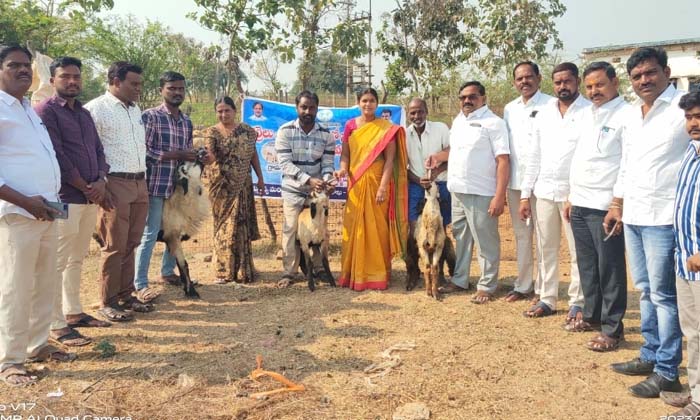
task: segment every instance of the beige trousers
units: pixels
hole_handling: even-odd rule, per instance
[[[676,283],[680,325],[687,342],[687,360],[688,382],[692,397],[693,402],[700,403],[700,375],[699,371],[700,357],[700,282],[696,281],[689,281],[677,276]]]
[[[9,365],[24,363],[26,358],[34,355],[47,344],[51,319],[56,269],[57,224],[53,222],[42,222],[17,214],[10,214],[0,217],[0,371]]]
[[[526,294],[534,290],[539,290],[540,285],[539,272],[537,277],[533,277],[533,273],[535,262],[535,255],[533,252],[533,237],[535,228],[536,212],[534,204],[535,198],[531,199],[532,209],[532,215],[529,224],[521,220],[519,213],[519,207],[521,194],[521,190],[507,189],[508,206],[512,224],[516,247],[517,264],[518,272],[517,278],[514,282],[514,291]],[[536,279],[533,285],[533,278]]]
[[[56,289],[54,297],[53,314],[51,329],[61,329],[67,326],[65,315],[77,315],[82,313],[82,308],[80,300],[80,282],[83,261],[88,251],[91,238],[95,228],[98,206],[94,204],[69,204],[69,219],[58,220],[58,239],[56,273]]]
[[[539,263],[540,283],[539,291],[540,299],[551,308],[555,310],[558,293],[558,288],[560,279],[559,266],[559,254],[562,226],[564,230],[571,258],[571,278],[568,290],[569,298],[569,306],[578,306],[583,309],[584,299],[583,292],[581,287],[573,235],[570,224],[564,220],[563,215],[564,203],[541,198],[537,198],[535,202],[536,214],[536,226],[538,254],[541,258]]]

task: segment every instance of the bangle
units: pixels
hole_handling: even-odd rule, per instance
[[[622,209],[622,206],[618,204],[614,204],[614,203],[609,205],[609,210],[612,209]]]
[[[529,201],[529,198],[522,198],[521,197],[520,202],[525,202]]]

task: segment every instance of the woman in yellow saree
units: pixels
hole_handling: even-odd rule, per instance
[[[390,280],[392,258],[404,255],[408,228],[407,207],[407,155],[404,128],[376,117],[378,98],[377,92],[370,88],[358,93],[358,102],[361,112],[361,116],[351,120],[345,126],[340,168],[335,174],[336,178],[348,177],[348,194],[343,218],[341,270],[338,282],[340,286],[359,291],[367,289],[385,290]]]

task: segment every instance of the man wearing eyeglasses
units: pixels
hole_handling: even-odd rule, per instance
[[[500,255],[500,238],[498,230],[498,218],[504,211],[506,191],[510,175],[509,146],[508,132],[505,122],[493,113],[486,104],[486,88],[478,81],[469,81],[461,86],[459,96],[461,111],[454,120],[450,132],[449,149],[432,155],[426,160],[426,166],[434,170],[443,162],[448,161],[447,187],[452,194],[452,224],[456,245],[456,266],[450,284],[439,289],[444,294],[469,289],[468,283],[472,250],[475,243],[482,273],[471,303],[482,304],[491,301],[497,285]]]
[[[615,231],[607,235],[603,222],[613,198],[622,157],[622,140],[625,127],[625,118],[632,108],[618,93],[619,81],[612,65],[606,62],[594,62],[587,67],[583,74],[586,94],[593,104],[584,111],[582,118],[582,132],[574,153],[571,164],[569,201],[564,207],[564,218],[569,220],[574,238],[581,284],[584,296],[583,319],[566,325],[565,330],[572,332],[591,331],[599,325],[602,331],[587,342],[586,347],[593,351],[604,352],[616,350],[623,336],[623,319],[626,308],[627,288],[624,241],[620,225],[606,227]]]
[[[559,266],[559,252],[562,228],[564,229],[571,257],[571,273],[569,291],[569,310],[566,320],[567,324],[582,320],[583,294],[581,290],[573,237],[569,223],[564,217],[564,206],[569,193],[569,176],[571,160],[581,132],[581,121],[584,110],[591,103],[581,96],[578,91],[580,83],[579,70],[575,64],[566,62],[556,66],[551,74],[557,99],[551,102],[540,111],[535,122],[531,147],[521,188],[520,215],[522,221],[532,216],[531,206],[535,207],[535,222],[538,238],[539,271],[542,275],[539,289],[540,301],[524,312],[524,316],[535,318],[555,314],[560,277]]]

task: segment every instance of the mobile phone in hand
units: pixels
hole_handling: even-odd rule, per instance
[[[54,216],[55,219],[68,219],[68,207],[69,207],[68,203],[54,202],[50,201],[46,201],[46,204],[50,207],[59,211],[61,213],[59,214]]]

